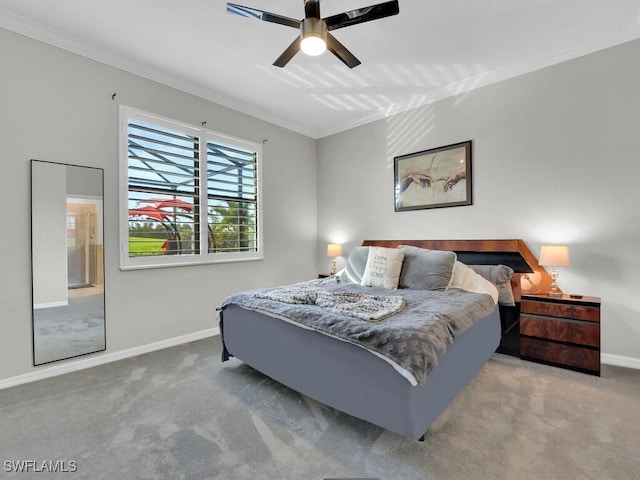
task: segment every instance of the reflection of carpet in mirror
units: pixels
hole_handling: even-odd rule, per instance
[[[35,365],[72,357],[105,349],[104,310],[104,297],[102,285],[86,288],[69,289],[69,304],[65,306],[47,308],[34,310],[34,353]]]

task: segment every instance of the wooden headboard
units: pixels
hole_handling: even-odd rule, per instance
[[[482,264],[486,265],[501,264],[510,266],[515,272],[511,282],[517,301],[522,293],[543,293],[549,291],[552,280],[545,268],[538,264],[538,260],[522,239],[500,240],[365,240],[362,246],[379,246],[391,248],[395,248],[399,245],[408,245],[435,250],[446,250],[456,252],[459,260],[466,264]]]

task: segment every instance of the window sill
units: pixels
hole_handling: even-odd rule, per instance
[[[221,258],[186,258],[186,256],[180,259],[180,261],[176,261],[176,257],[155,257],[144,262],[132,262],[128,258],[129,262],[123,262],[121,259],[120,269],[122,271],[164,268],[175,267],[192,266],[243,262],[264,260],[261,253],[254,256],[237,256]]]

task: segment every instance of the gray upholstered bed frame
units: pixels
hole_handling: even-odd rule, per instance
[[[496,349],[500,340],[500,321],[497,309],[459,336],[429,375],[424,387],[413,386],[388,363],[361,347],[231,304],[221,312],[224,344],[230,354],[277,381],[317,401],[411,439],[419,439],[431,424],[477,373]]]
[[[475,376],[499,345],[501,336],[501,322],[498,308],[490,315],[480,320],[457,338],[430,373],[424,386],[413,386],[388,363],[363,348],[236,305],[229,305],[220,312],[220,324],[224,347],[228,353],[277,381],[317,401],[411,439],[420,439],[432,423]],[[511,247],[518,244],[493,244],[491,252],[500,254],[500,247],[509,248],[508,255],[502,255],[502,263],[512,266],[516,271],[530,271],[531,263],[520,254],[514,256]],[[365,241],[364,245],[395,246],[399,244],[411,244],[425,248],[438,248],[423,241]],[[467,248],[467,252],[485,253],[482,248],[482,241],[456,241],[459,248]],[[466,257],[475,263],[491,263],[496,259],[490,255],[485,262],[480,256]]]

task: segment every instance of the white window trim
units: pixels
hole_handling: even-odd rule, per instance
[[[119,125],[119,231],[120,270],[129,270],[208,264],[263,260],[263,229],[262,220],[263,216],[262,193],[262,145],[257,143],[216,132],[126,106],[120,104]],[[200,241],[200,253],[196,255],[182,255],[129,257],[128,214],[129,210],[128,147],[128,122],[132,119],[171,129],[185,131],[201,138],[203,145],[210,141],[224,143],[254,151],[257,155],[256,163],[257,187],[257,217],[258,247],[256,252],[208,253],[206,234]],[[207,188],[200,188],[200,205],[207,205]],[[206,231],[208,215],[200,215],[201,231]]]

